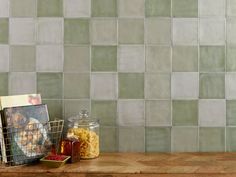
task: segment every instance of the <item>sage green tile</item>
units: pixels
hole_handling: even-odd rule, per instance
[[[91,67],[92,71],[117,71],[117,47],[115,46],[93,46],[92,48]]]
[[[198,101],[196,100],[176,100],[172,101],[172,122],[174,126],[187,126],[198,125]]]
[[[0,73],[0,95],[3,96],[7,96],[8,94],[8,73]]]
[[[236,149],[236,135],[235,137],[236,131],[236,127],[227,127],[226,130],[226,149],[228,152],[232,152],[234,151],[235,153]]]
[[[36,15],[36,2],[38,1],[34,0],[20,0],[22,1],[16,0],[10,0],[10,8],[11,16],[14,17],[35,17]]]
[[[79,115],[79,114],[81,111],[82,110],[86,110],[90,112],[90,100],[82,99],[84,100],[74,99],[65,99],[64,102],[64,117],[66,121],[69,117]]]
[[[119,19],[118,31],[119,35],[119,43],[122,44],[143,44],[144,42],[144,20],[142,19]]]
[[[200,49],[200,55],[199,68],[200,72],[218,72],[225,71],[225,47],[223,46],[201,46]]]
[[[194,46],[175,46],[173,47],[172,64],[172,71],[177,72],[197,72],[198,70],[198,47]]]
[[[49,99],[61,99],[62,97],[62,73],[37,73],[37,92],[41,94],[42,98]]]
[[[11,54],[10,63],[10,71],[17,71],[26,72],[35,71],[36,69],[36,51],[35,46],[11,46],[10,50]]]
[[[64,22],[64,43],[67,44],[89,44],[90,37],[89,32],[89,23],[90,23],[88,19],[65,19]]]
[[[235,61],[236,55],[236,46],[227,46],[227,58],[226,62],[227,60],[226,69],[228,71],[236,71],[236,59]]]
[[[117,152],[118,150],[118,136],[117,131],[118,131],[116,127],[108,127],[102,126],[100,129],[100,151],[103,152]]]
[[[119,98],[136,99],[140,99],[144,98],[144,74],[140,73],[119,73],[118,79],[119,85]]]
[[[145,13],[146,17],[154,17],[158,16],[165,17],[170,17],[171,15],[171,0],[146,0],[145,3]]]
[[[90,96],[90,74],[88,73],[64,73],[64,98],[69,99],[82,99],[89,98]]]
[[[92,0],[91,3],[92,18],[93,17],[116,17],[117,15],[117,0]]]
[[[106,126],[114,126],[116,125],[117,111],[117,102],[115,101],[92,101],[91,108],[91,116],[94,118],[99,119],[100,124]]]
[[[173,17],[198,17],[198,0],[172,0],[172,13]]]
[[[0,18],[0,44],[7,44],[9,40],[9,22],[8,18]]]
[[[40,17],[62,17],[63,15],[63,0],[38,0],[37,3],[37,16]]]
[[[63,119],[63,107],[62,100],[43,100],[42,102],[45,104],[47,104],[49,115],[50,120]]]
[[[225,128],[221,127],[216,127],[212,128],[206,127],[200,127],[199,138],[199,151],[202,152],[224,152],[225,148]]]
[[[226,122],[228,126],[235,126],[236,124],[236,100],[227,100],[226,103]]]
[[[64,71],[67,72],[89,72],[90,70],[90,47],[88,46],[65,46],[64,49]]]
[[[146,143],[146,152],[170,152],[171,150],[171,128],[169,127],[146,127],[146,133],[145,137]]]
[[[199,92],[200,98],[215,99],[215,98],[220,99],[226,98],[225,97],[225,75],[222,73],[215,73],[209,74],[210,73],[206,74],[200,74],[200,90]]]

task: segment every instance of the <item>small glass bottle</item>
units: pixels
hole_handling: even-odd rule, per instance
[[[68,160],[72,163],[80,161],[80,142],[78,140],[74,139],[64,139],[61,141],[60,154],[64,155],[71,156],[70,160]]]
[[[95,158],[99,156],[99,125],[98,120],[96,120],[89,118],[88,113],[86,110],[82,110],[79,116],[72,117],[68,119],[68,125],[67,138],[71,139],[71,138],[79,140],[80,144],[80,158],[83,159],[90,159]]]

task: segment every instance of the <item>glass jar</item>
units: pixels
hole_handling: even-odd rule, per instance
[[[90,159],[95,158],[99,156],[99,124],[98,120],[96,120],[89,118],[88,112],[86,110],[82,110],[79,116],[72,117],[68,119],[68,125],[67,138],[71,139],[72,138],[79,140],[80,144],[80,158],[83,159]]]

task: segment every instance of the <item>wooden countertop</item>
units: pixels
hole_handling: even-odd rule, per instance
[[[91,160],[83,160],[80,162],[72,164],[66,164],[65,166],[55,169],[46,167],[40,164],[28,166],[6,167],[0,166],[0,177],[11,177],[15,176],[32,177],[50,177],[54,176],[73,177],[142,177],[153,176],[162,177],[211,177],[209,176],[218,177],[236,177],[236,153],[165,153],[155,153],[151,154],[139,153],[102,153],[99,158]]]

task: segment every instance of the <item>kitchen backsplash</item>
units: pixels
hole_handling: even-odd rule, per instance
[[[66,119],[71,116],[77,114],[82,109],[88,109],[93,117],[100,117],[101,129],[101,151],[110,151],[172,152],[205,151],[236,151],[236,0],[69,0],[0,0],[0,95],[7,95],[29,93],[41,93],[44,103],[48,104],[51,120],[55,117]]]

